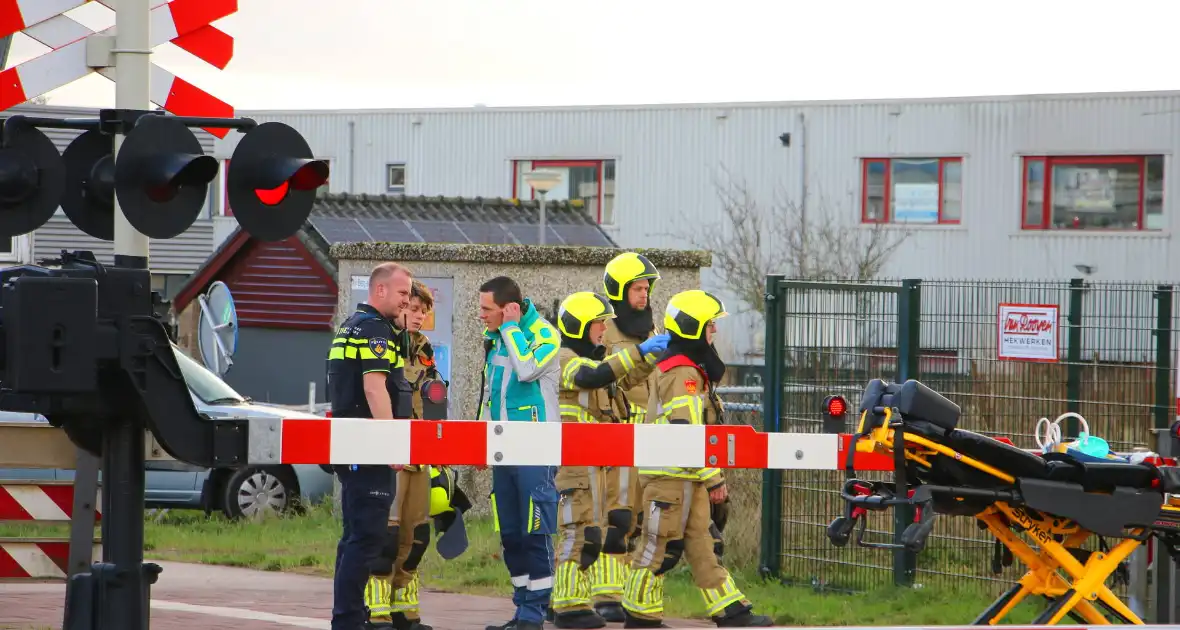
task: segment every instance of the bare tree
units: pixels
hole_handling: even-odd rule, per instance
[[[838,281],[866,281],[879,274],[890,256],[909,235],[909,231],[876,224],[870,225],[851,224],[841,217],[841,211],[820,199],[817,203],[805,208],[790,200],[777,199],[766,207],[749,192],[744,182],[735,180],[727,174],[726,180],[716,184],[721,206],[721,215],[718,221],[674,234],[697,248],[708,250],[713,254],[714,267],[734,294],[747,308],[764,315],[766,275],[778,273],[795,279]]]

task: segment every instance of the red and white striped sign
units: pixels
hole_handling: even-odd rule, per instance
[[[0,521],[70,521],[73,516],[74,485],[70,483],[0,481]],[[100,517],[101,494],[97,492],[94,501],[96,523]]]
[[[92,35],[113,35],[115,26],[96,33],[69,17],[58,13],[81,5],[77,0],[0,0],[0,32],[13,33],[16,26],[23,25],[22,32],[54,50],[0,72],[0,111],[64,86],[94,71],[115,81],[114,67],[90,68],[86,58],[86,38]],[[150,38],[151,48],[171,41],[217,68],[224,68],[233,55],[233,39],[226,34],[209,26],[210,22],[223,18],[237,11],[237,0],[152,0]],[[233,117],[234,107],[152,63],[150,100],[176,116]],[[228,129],[205,129],[218,137],[225,137]],[[51,5],[56,12],[51,14],[45,5]]]
[[[851,439],[850,435],[803,433],[763,433],[742,425],[685,425],[501,422],[468,421],[382,420],[345,418],[250,420],[250,464],[336,464],[389,465],[393,464],[602,466],[699,467],[812,470],[842,470]],[[893,470],[891,457],[857,452],[854,460],[857,471]]]
[[[0,538],[0,579],[28,579],[65,580],[68,574],[69,552],[69,542],[61,540],[10,539]],[[101,545],[95,542],[92,554],[92,560],[101,559]]]

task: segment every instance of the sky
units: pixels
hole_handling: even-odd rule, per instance
[[[1177,0],[1126,0],[1115,2],[1038,0],[974,2],[911,0],[726,0],[722,2],[646,0],[239,0],[239,12],[213,24],[236,38],[234,59],[220,71],[168,43],[155,49],[152,61],[240,109],[355,109],[413,107],[528,106],[883,98],[1180,89],[1173,45],[1180,9]],[[114,107],[114,83],[96,74],[48,93],[51,104]],[[93,2],[68,13],[90,29],[114,25],[114,12]],[[22,35],[15,37],[8,67],[49,51]]]

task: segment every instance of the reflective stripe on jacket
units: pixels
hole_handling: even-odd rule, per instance
[[[484,397],[486,402],[480,412],[480,419],[503,421],[531,421],[535,422],[560,421],[558,395],[560,368],[558,359],[559,338],[557,329],[540,315],[530,300],[526,299],[520,322],[504,322],[497,331],[484,331],[485,338],[492,343],[483,369],[486,386]]]

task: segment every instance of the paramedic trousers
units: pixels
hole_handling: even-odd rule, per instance
[[[331,630],[359,630],[366,621],[367,613],[364,603],[364,590],[369,577],[369,565],[378,555],[383,545],[389,511],[393,500],[394,473],[388,466],[357,466],[355,470],[348,466],[338,466],[334,467],[341,484],[342,535],[338,544],[333,588],[334,598],[331,626]]]
[[[513,620],[542,624],[549,605],[553,585],[554,555],[552,536],[556,531],[556,518],[558,495],[555,483],[556,466],[493,466],[492,502],[497,530],[500,534],[504,561],[513,585],[513,603],[517,606]]]
[[[394,571],[392,575],[371,575],[365,591],[365,603],[369,610],[369,620],[375,622],[389,622],[392,614],[402,613],[408,621],[418,621],[420,617],[418,594],[419,590],[418,567],[430,542],[429,512],[431,483],[429,466],[410,465],[396,474],[397,481],[394,499],[388,515],[389,527],[397,527],[396,555],[393,565]]]
[[[556,572],[552,603],[553,610],[559,615],[581,611],[591,611],[591,569],[599,559],[603,542],[604,499],[603,468],[591,466],[567,466],[560,468],[556,476],[556,483],[560,498],[557,513],[559,530],[556,546]]]
[[[715,619],[734,615],[750,608],[750,603],[736,586],[728,571],[721,565],[714,551],[714,538],[709,529],[712,523],[708,491],[703,482],[665,476],[652,476],[644,480],[642,505],[645,512],[641,535],[632,556],[631,570],[625,589],[623,607],[630,616],[646,620],[659,620],[663,618],[663,583],[665,574],[678,564],[682,557],[686,560],[697,587],[701,590],[709,616]]]
[[[621,602],[626,579],[630,572],[627,555],[634,538],[639,533],[639,524],[635,507],[641,498],[638,471],[634,467],[603,467],[605,512],[604,537],[601,555],[590,571],[591,593],[595,604],[611,602]]]

